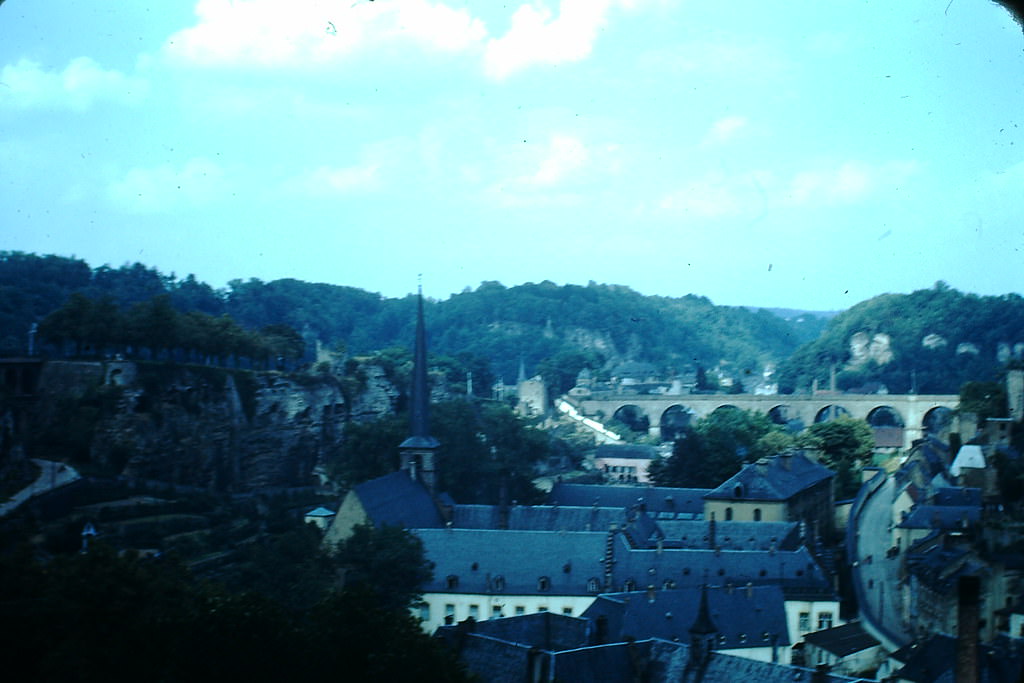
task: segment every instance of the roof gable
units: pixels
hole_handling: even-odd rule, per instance
[[[834,472],[800,454],[784,454],[762,459],[755,463],[745,465],[739,472],[705,495],[704,499],[719,500],[787,501],[796,495],[833,476]]]
[[[436,504],[424,485],[414,480],[405,471],[398,471],[357,485],[354,489],[370,521],[376,526],[386,525],[399,526],[412,529],[439,527],[444,524]]]

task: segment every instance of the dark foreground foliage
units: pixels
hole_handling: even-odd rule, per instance
[[[58,557],[44,564],[36,560],[27,549],[0,559],[0,618],[9,665],[23,672],[20,679],[38,681],[107,681],[130,680],[183,681],[223,680],[276,681],[467,681],[454,659],[437,642],[422,632],[406,606],[383,607],[374,592],[361,588],[327,592],[312,607],[296,609],[257,592],[231,593],[214,585],[196,581],[181,564],[171,557],[144,558],[134,554],[120,555],[101,543],[85,554]]]

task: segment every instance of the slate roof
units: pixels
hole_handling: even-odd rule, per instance
[[[823,674],[817,679],[813,670],[713,652],[705,667],[696,666],[690,659],[690,650],[687,645],[658,639],[648,639],[634,642],[587,646],[557,651],[534,651],[532,656],[541,658],[542,667],[546,667],[546,680],[581,681],[601,681],[611,683],[630,683],[641,679],[650,683],[676,683],[680,681],[700,681],[704,683],[734,683],[741,681],[764,683],[788,683],[817,680],[823,683],[837,683],[857,680],[832,674]],[[531,643],[510,642],[480,633],[468,633],[454,642],[459,656],[471,671],[490,683],[519,683],[530,679]],[[524,617],[510,617],[506,619],[520,619]]]
[[[420,482],[414,481],[405,471],[398,471],[365,482],[355,486],[354,490],[371,522],[376,526],[389,525],[414,529],[444,526],[438,509],[426,488]]]
[[[799,522],[769,522],[715,521],[715,546],[725,549],[768,550],[773,547],[784,550],[793,550],[801,545]],[[658,524],[665,537],[664,546],[669,547],[711,549],[710,523],[706,521],[686,520],[658,520]]]
[[[607,620],[609,640],[625,640],[628,635],[638,639],[657,638],[687,643],[691,628],[698,622],[702,588],[693,586],[685,589],[656,591],[649,595],[644,591],[600,595],[583,614],[585,618],[596,619],[602,616]],[[708,613],[713,631],[718,636],[714,649],[737,649],[767,647],[774,641],[777,646],[789,646],[789,641],[783,592],[778,586],[762,585],[736,588],[714,587],[706,589]]]
[[[820,592],[828,589],[829,584],[821,568],[804,546],[794,551],[726,550],[671,550],[630,549],[628,553],[616,550],[614,572],[616,585],[625,585],[626,580],[632,580],[637,588],[646,588],[649,584],[659,588],[669,581],[679,588],[704,584],[722,586],[731,583],[744,586],[748,581],[755,585],[772,584]]]
[[[910,645],[893,653],[891,657],[906,664],[895,673],[894,678],[919,683],[955,683],[956,639],[947,635],[937,634],[922,643]],[[1024,673],[1024,661],[1020,650],[1012,640],[1000,635],[990,643],[979,645],[979,682],[984,683],[1019,683]]]
[[[420,529],[415,531],[423,543],[427,560],[433,563],[434,579],[423,587],[425,592],[433,592],[577,595],[588,595],[587,583],[590,578],[602,579],[606,532],[568,532],[526,531],[452,528],[448,529]],[[457,577],[457,585],[449,589],[447,577]],[[539,577],[548,577],[548,589],[541,588]]]
[[[804,636],[804,642],[827,651],[839,657],[844,657],[880,645],[878,641],[864,630],[859,622],[852,622],[836,627],[810,633]]]
[[[979,521],[981,516],[981,507],[974,505],[916,505],[898,525],[899,528],[914,529],[940,529],[951,530],[963,528],[968,524],[973,524]]]
[[[425,592],[585,595],[594,594],[587,585],[591,578],[603,583],[607,533],[527,531],[449,528],[445,529],[418,529],[414,532],[422,539],[428,561],[433,563],[434,579],[423,588]],[[829,584],[820,567],[805,547],[791,551],[667,549],[631,548],[621,534],[615,538],[612,582],[618,588],[632,581],[635,588],[675,586],[679,588],[708,585],[778,584],[786,591],[794,590],[810,594],[831,594]],[[541,587],[539,577],[548,577],[547,589]],[[457,578],[457,585],[448,587],[449,576]]]
[[[942,487],[935,490],[932,502],[933,505],[944,506],[975,506],[980,508],[982,501],[982,493],[980,488],[954,487]]]
[[[548,496],[549,503],[572,506],[591,506],[628,508],[641,503],[649,514],[656,519],[692,519],[702,517],[704,504],[703,497],[709,490],[671,487],[587,485],[559,482],[554,485]]]
[[[549,612],[538,612],[509,618],[497,618],[473,622],[465,621],[458,624],[442,626],[437,629],[435,635],[444,640],[450,642],[461,634],[469,632],[512,643],[518,643],[553,651],[572,649],[588,645],[592,626],[588,619]]]
[[[744,465],[742,469],[718,487],[705,494],[704,498],[714,500],[746,500],[787,501],[797,494],[833,476],[832,471],[806,457],[801,453],[789,455],[779,455],[768,458],[763,458],[756,463]]]
[[[507,508],[507,528],[513,530],[554,531],[608,531],[612,524],[620,525],[626,521],[625,510],[618,508],[562,506],[517,506]],[[486,529],[500,529],[502,513],[498,506],[484,505],[456,505],[453,509],[452,525],[457,528]]]

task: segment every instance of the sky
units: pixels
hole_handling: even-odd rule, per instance
[[[501,3],[491,0],[261,0],[135,1],[7,0],[0,5],[0,249],[76,257],[95,267],[137,262],[224,288],[230,280],[291,278],[351,286],[397,298],[415,290],[421,277],[425,294],[438,300],[488,281],[623,284],[645,294],[706,296],[717,304],[840,310],[883,292],[912,292],[942,280],[963,291],[996,296],[1024,289],[1024,32],[1005,9],[986,0],[815,1],[553,0]]]

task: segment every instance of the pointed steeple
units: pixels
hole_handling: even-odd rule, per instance
[[[711,617],[708,602],[707,584],[702,584],[701,593],[697,616],[693,624],[689,629],[691,654],[689,666],[705,667],[714,648],[714,643],[718,630]]]
[[[425,329],[423,296],[421,286],[418,293],[418,305],[414,352],[414,364],[412,382],[411,411],[411,437],[429,437],[429,392],[427,368],[426,334]]]
[[[439,445],[438,441],[429,434],[429,390],[427,370],[427,357],[422,286],[418,292],[417,323],[414,350],[414,363],[411,392],[410,411],[410,436],[399,446],[402,469],[408,471],[414,479],[419,479],[433,492],[435,483],[434,452]]]

